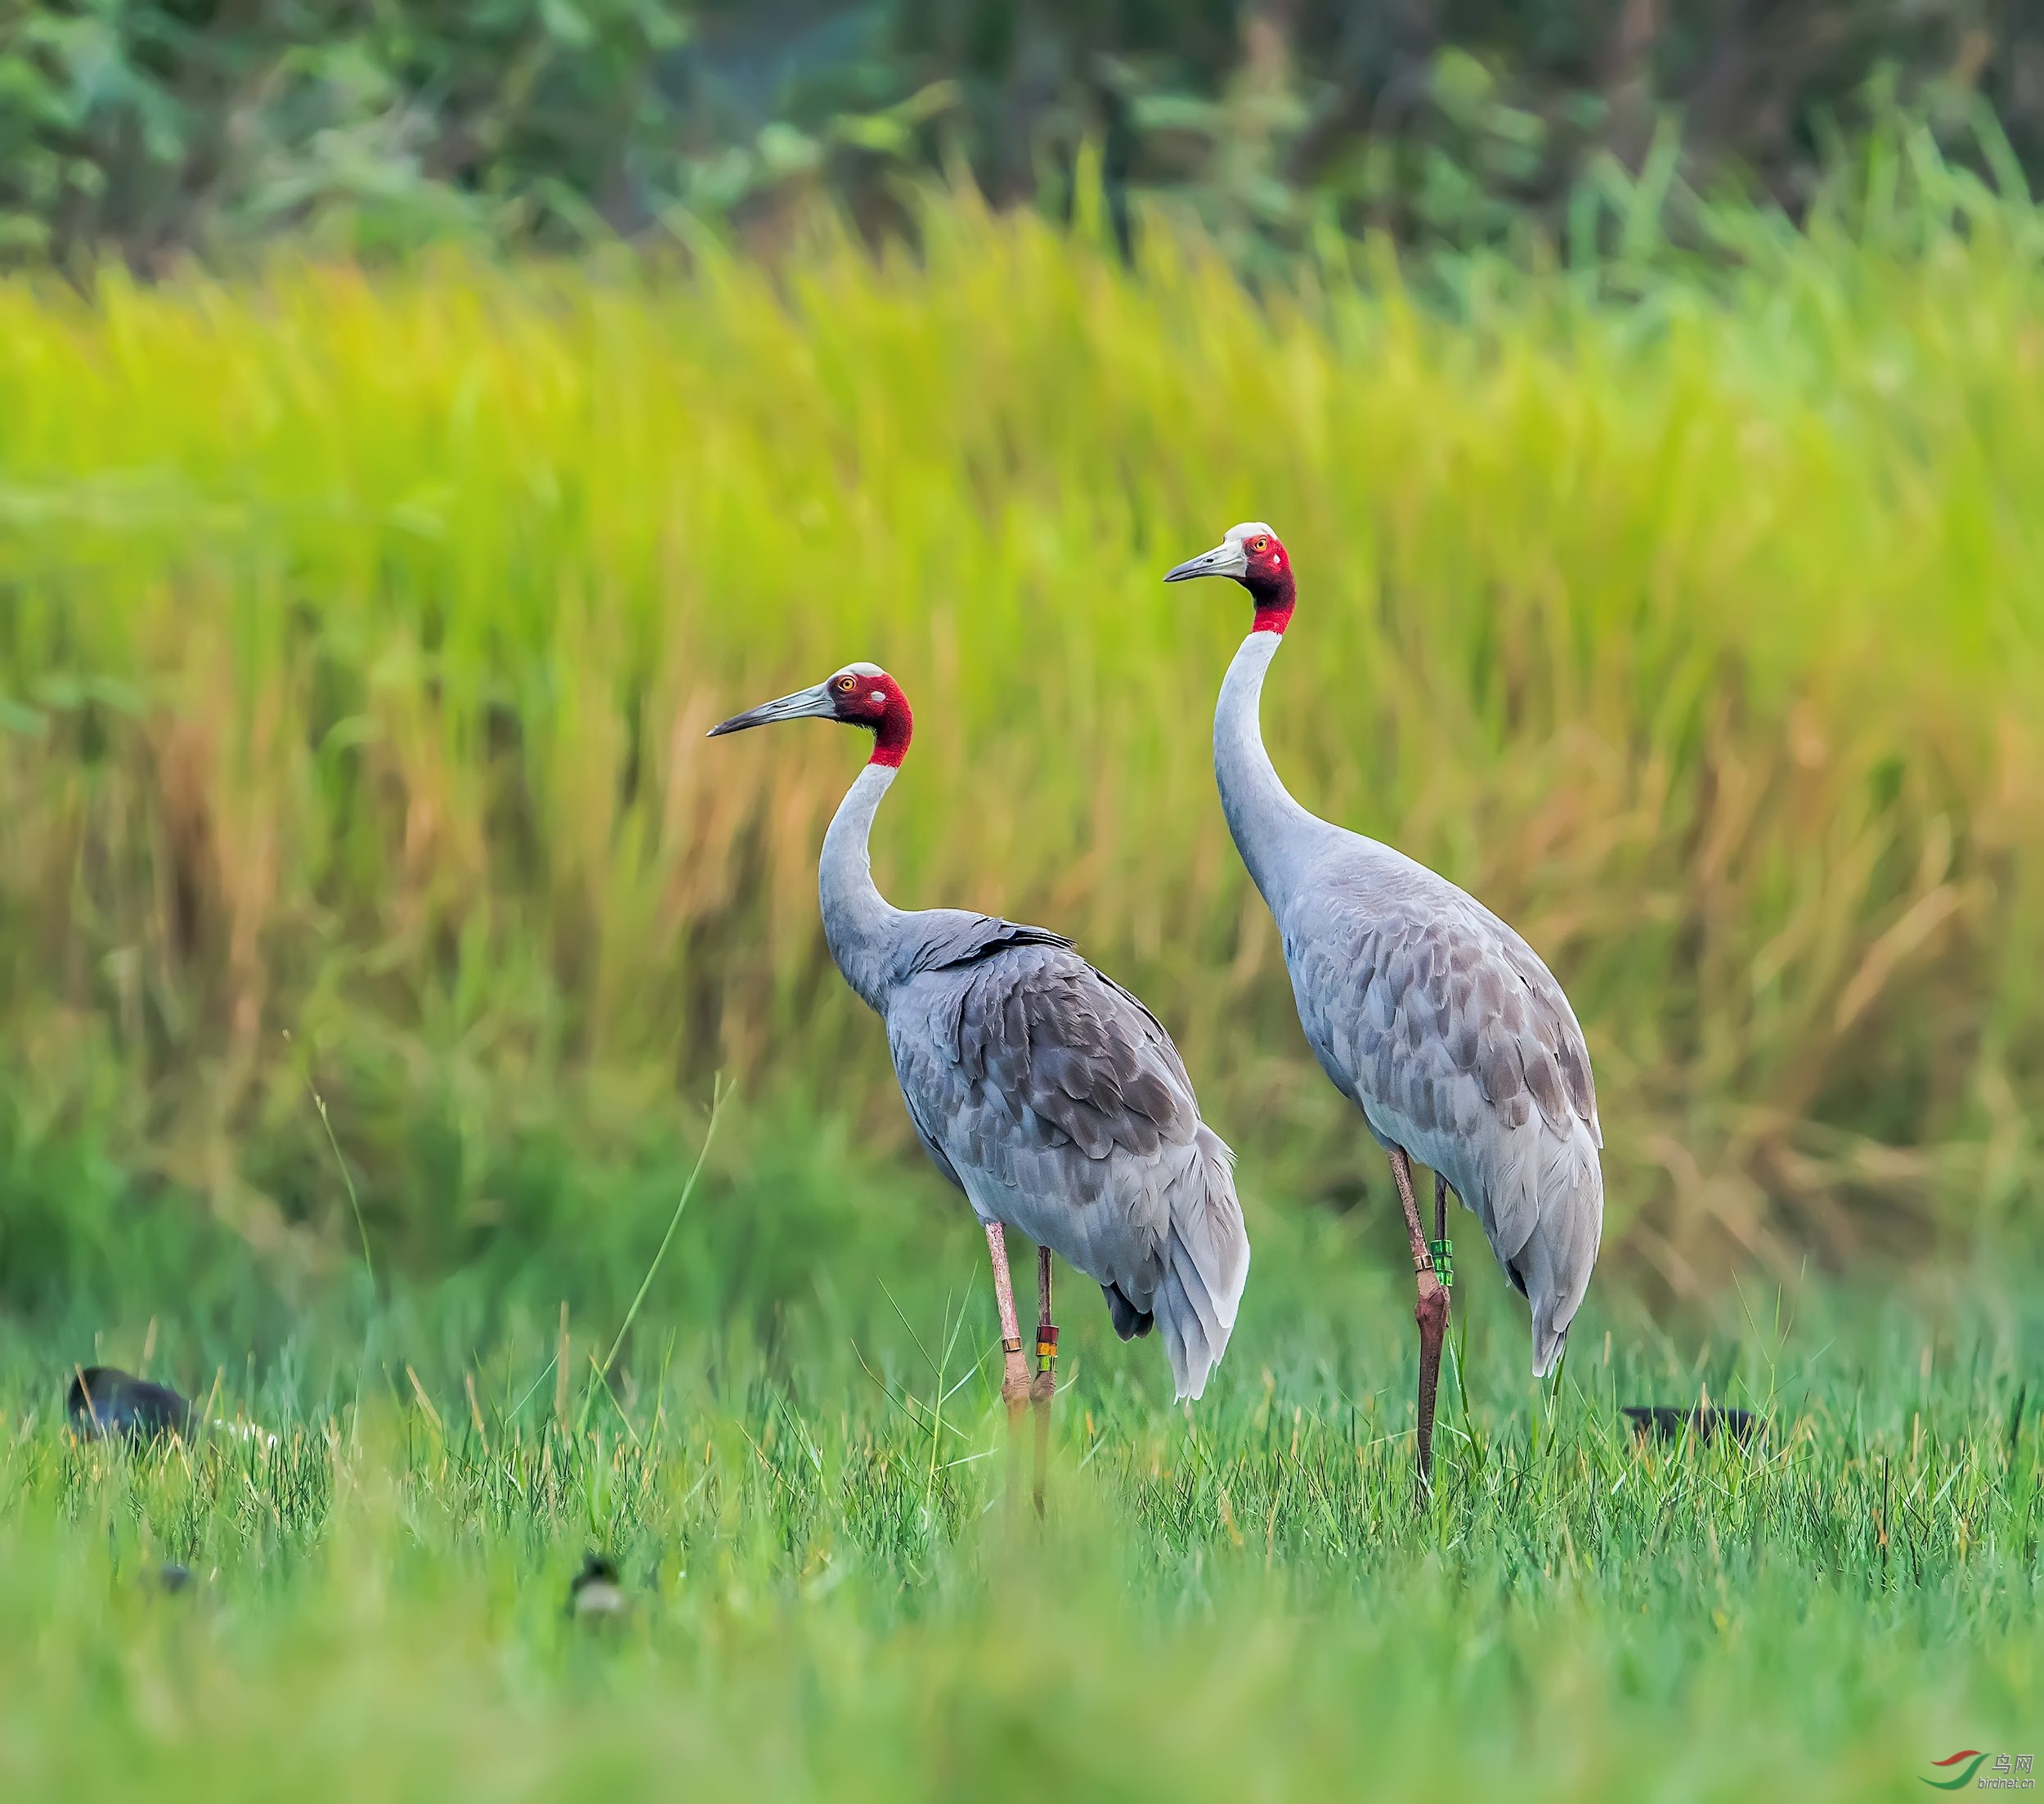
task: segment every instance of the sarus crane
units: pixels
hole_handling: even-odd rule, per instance
[[[1116,1331],[1124,1340],[1159,1328],[1179,1400],[1199,1398],[1228,1342],[1245,1283],[1250,1255],[1228,1147],[1203,1122],[1186,1070],[1168,1034],[1140,1000],[1079,958],[1069,939],[1041,927],[959,909],[900,910],[883,900],[872,877],[868,846],[872,821],[911,745],[913,715],[899,683],[875,664],[850,663],[814,686],[742,712],[710,729],[712,737],[783,720],[822,717],[871,731],[872,754],[838,809],[823,841],[819,879],[822,919],[829,951],[848,985],[885,1021],[892,1060],[914,1131],[939,1171],[964,1193],[986,1232],[1004,1356],[1003,1397],[1013,1420],[1032,1398],[1037,1405],[1038,1504],[1057,1340],[1051,1307],[1052,1251],[1100,1285]],[[1024,1355],[1004,1239],[1008,1227],[1037,1243],[1039,1317],[1033,1379]]]
[[[1586,1290],[1599,1245],[1602,1213],[1602,1137],[1589,1060],[1579,1024],[1562,989],[1525,940],[1466,892],[1393,848],[1316,818],[1287,792],[1265,748],[1260,727],[1261,690],[1296,606],[1293,562],[1267,524],[1233,526],[1218,546],[1168,571],[1165,581],[1230,577],[1250,593],[1253,621],[1219,691],[1213,739],[1216,776],[1226,819],[1241,857],[1278,925],[1301,1025],[1320,1066],[1387,1151],[1405,1221],[1417,1286],[1420,1340],[1416,1458],[1423,1484],[1431,1484],[1431,1446],[1441,1344],[1449,1314],[1446,1192],[1450,1187],[1476,1215],[1508,1279],[1531,1304],[1534,1374],[1550,1371]],[[1435,1173],[1434,1236],[1423,1233],[1412,1187],[1414,1160]]]

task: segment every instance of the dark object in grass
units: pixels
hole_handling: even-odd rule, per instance
[[[585,1621],[610,1621],[622,1618],[629,1610],[629,1600],[622,1587],[616,1563],[607,1555],[592,1550],[585,1555],[581,1568],[570,1586],[569,1611],[576,1619]]]
[[[1686,1430],[1706,1443],[1723,1431],[1743,1444],[1764,1429],[1765,1419],[1755,1412],[1744,1409],[1698,1405],[1683,1407],[1660,1406],[1624,1406],[1621,1412],[1632,1421],[1636,1434],[1643,1440],[1650,1434],[1665,1440],[1679,1439]]]
[[[194,1575],[188,1567],[176,1562],[165,1562],[159,1568],[155,1576],[156,1588],[165,1594],[175,1595],[190,1589],[195,1582]]]
[[[114,1368],[93,1366],[75,1372],[66,1394],[65,1408],[72,1428],[82,1438],[90,1439],[124,1435],[142,1442],[171,1434],[189,1437],[194,1416],[191,1404],[174,1390]]]

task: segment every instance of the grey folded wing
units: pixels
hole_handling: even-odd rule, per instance
[[[1390,899],[1324,886],[1286,927],[1286,952],[1302,1025],[1325,1068],[1356,1100],[1378,1137],[1445,1175],[1479,1220],[1501,1264],[1522,1290],[1544,1289],[1558,1335],[1585,1287],[1601,1235],[1602,1182],[1595,1155],[1602,1141],[1588,1052],[1571,1004],[1545,965],[1516,932],[1464,893],[1437,878],[1437,891],[1418,886]]]
[[[1137,998],[1089,965],[1058,937],[1001,922],[954,929],[947,949],[933,947],[889,998],[887,1025],[899,1079],[920,1138],[983,1216],[1012,1225],[1102,1284],[1123,1332],[1141,1332],[1160,1310],[1172,1343],[1199,1382],[1227,1340],[1248,1257],[1226,1147],[1200,1121],[1191,1082],[1167,1032]]]

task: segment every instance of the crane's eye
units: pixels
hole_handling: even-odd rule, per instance
[[[1267,537],[1260,536],[1252,542],[1251,550],[1255,552],[1260,554],[1267,550],[1270,542]]]
[[[841,693],[850,693],[856,686],[855,679],[848,675],[839,679],[836,686]]]

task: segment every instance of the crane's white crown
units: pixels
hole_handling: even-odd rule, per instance
[[[1249,538],[1257,536],[1275,536],[1271,527],[1265,523],[1253,521],[1242,523],[1230,527],[1225,536],[1224,542],[1239,545]]]
[[[827,692],[843,678],[849,676],[868,680],[885,676],[886,673],[876,664],[862,661],[848,664],[832,674],[822,687]],[[885,691],[875,687],[871,692],[869,698],[876,703],[885,700]]]

